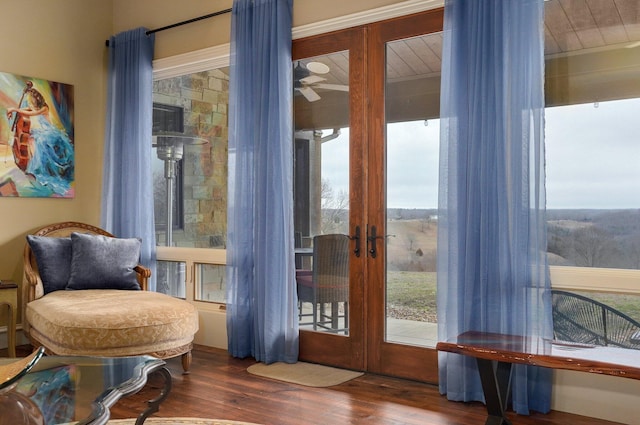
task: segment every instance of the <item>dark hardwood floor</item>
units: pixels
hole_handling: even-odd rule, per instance
[[[173,379],[173,389],[155,416],[174,417],[187,416],[226,419],[264,424],[290,425],[313,424],[321,425],[364,424],[476,425],[485,423],[486,413],[483,404],[450,402],[440,395],[436,386],[400,379],[368,374],[338,386],[327,388],[313,388],[266,379],[249,374],[245,369],[256,361],[252,359],[237,359],[229,357],[226,351],[201,347],[194,349],[191,374],[183,376],[179,359],[171,359],[168,363]],[[510,416],[514,425],[552,424],[557,425],[596,425],[613,424],[606,421],[558,412],[552,412],[547,415],[535,414],[527,417],[514,414]],[[112,418],[135,417],[145,401],[158,395],[151,380],[139,394],[120,400],[112,410]]]
[[[182,375],[180,358],[168,360],[168,367],[172,375],[173,388],[155,416],[170,417],[199,417],[250,422],[267,425],[341,425],[345,424],[392,425],[475,425],[486,423],[486,412],[484,405],[477,403],[450,402],[440,395],[436,386],[407,380],[368,374],[337,386],[326,388],[313,388],[271,380],[249,374],[245,369],[256,362],[252,359],[236,359],[229,356],[226,351],[204,347],[195,347],[190,375]],[[612,425],[612,422],[558,412],[552,412],[546,415],[538,414],[527,416],[509,415],[514,425]],[[157,396],[160,383],[150,379],[146,387],[136,394],[118,401],[111,411],[112,419],[134,418],[144,409],[146,401]],[[24,356],[32,352],[30,346],[20,346],[17,351],[19,356]],[[6,350],[0,350],[0,356],[7,356]]]

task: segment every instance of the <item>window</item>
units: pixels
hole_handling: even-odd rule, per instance
[[[226,246],[227,174],[227,123],[229,74],[227,66],[159,79],[154,80],[154,129],[153,144],[157,159],[154,165],[154,194],[158,251],[158,291],[186,299],[191,292],[194,300],[224,303],[224,273],[220,272],[219,264],[224,264],[224,259],[214,260],[216,251],[223,251]],[[193,291],[186,285],[193,283],[197,290]]]
[[[628,165],[638,161],[640,144],[632,138],[638,134],[637,120],[632,114],[640,105],[640,35],[637,30],[636,14],[620,9],[622,3],[613,3],[612,8],[596,9],[597,3],[581,3],[581,7],[565,8],[569,4],[558,0],[545,1],[546,112],[547,176],[547,198],[549,225],[549,249],[553,286],[575,289],[622,291],[640,293],[638,286],[640,262],[639,246],[640,180],[638,168]],[[184,178],[182,183],[175,182],[176,203],[173,210],[173,247],[166,247],[166,223],[162,222],[166,209],[158,220],[159,256],[184,261],[178,254],[167,254],[168,250],[204,249],[213,252],[226,246],[226,111],[228,99],[228,45],[202,53],[186,66],[184,74],[176,75],[176,59],[168,58],[155,70],[154,102],[166,106],[184,108],[184,134],[207,139],[207,146],[186,146],[183,158],[176,167],[176,179]],[[171,282],[164,286],[186,286],[184,280],[197,273],[192,259],[182,267],[181,283]],[[166,203],[163,185],[157,184],[156,200]],[[579,193],[592,196],[578,201],[575,197]],[[615,203],[613,194],[627,201]],[[613,176],[616,185],[604,185]],[[581,246],[595,250],[581,253]],[[603,161],[605,157],[614,158],[616,162]],[[216,299],[203,294],[202,299]],[[217,282],[215,276],[208,281]]]
[[[640,109],[640,99],[637,98],[552,107],[546,109],[546,127],[548,224],[550,264],[565,266],[630,269],[640,269],[640,166],[640,144],[637,139],[637,124],[635,116]]]
[[[639,303],[637,297],[629,294],[640,294],[640,167],[640,144],[638,138],[638,113],[640,106],[640,34],[637,30],[637,12],[622,9],[627,5],[634,10],[638,7],[613,1],[610,8],[601,8],[599,3],[581,3],[579,7],[557,0],[545,1],[545,74],[546,120],[545,131],[547,187],[548,249],[553,286],[576,291],[588,291],[590,297],[598,299],[635,317]]]

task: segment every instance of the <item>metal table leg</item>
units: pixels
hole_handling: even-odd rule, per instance
[[[484,394],[486,406],[488,414],[486,425],[511,425],[511,422],[506,418],[505,413],[507,406],[510,389],[512,363],[500,362],[477,358],[477,362]]]
[[[171,389],[172,383],[172,379],[170,373],[166,367],[163,367],[153,372],[152,375],[159,374],[163,379],[164,385],[157,397],[147,402],[148,406],[146,410],[139,415],[134,425],[141,425],[144,423],[148,416],[158,411],[160,405],[167,397]]]

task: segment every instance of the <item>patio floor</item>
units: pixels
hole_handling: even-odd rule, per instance
[[[431,347],[435,347],[437,340],[437,323],[425,322],[401,319],[387,318],[387,337],[385,341],[411,345]],[[303,316],[300,326],[300,330],[313,330],[313,326],[307,323],[312,319],[308,316]],[[303,314],[311,314],[311,304],[303,303]],[[339,316],[337,327],[339,329],[344,328],[344,318]],[[318,331],[330,332],[330,330],[318,328]]]

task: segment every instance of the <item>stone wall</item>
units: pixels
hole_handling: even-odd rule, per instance
[[[154,102],[184,107],[184,135],[205,139],[208,143],[185,146],[182,162],[183,178],[183,227],[173,231],[173,245],[181,247],[210,248],[226,248],[227,177],[228,131],[228,93],[229,81],[228,68],[224,68],[161,80],[154,82]],[[166,230],[160,226],[157,232],[157,245],[164,245]]]

